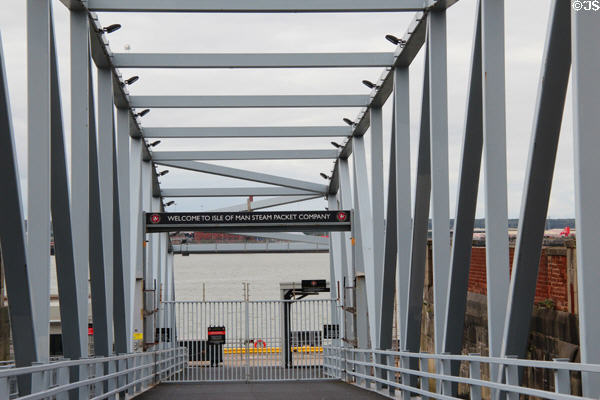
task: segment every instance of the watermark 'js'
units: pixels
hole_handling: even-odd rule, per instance
[[[573,0],[572,3],[572,8],[576,11],[582,11],[580,10],[589,11],[595,11],[595,12],[600,10],[600,0]]]

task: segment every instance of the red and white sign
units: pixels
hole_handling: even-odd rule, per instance
[[[152,214],[154,215],[151,215],[151,222],[155,224],[160,222],[160,215],[156,214]]]
[[[337,217],[338,221],[342,221],[342,222],[346,220],[347,218],[347,214],[344,212],[339,212],[337,215]]]

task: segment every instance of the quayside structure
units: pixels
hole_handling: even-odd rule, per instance
[[[551,0],[512,271],[509,262],[507,211],[505,13],[503,0],[477,0],[468,83],[454,227],[450,231],[447,10],[458,0],[60,0],[70,17],[70,136],[62,112],[53,5],[50,0],[26,0],[27,12],[27,203],[20,183],[11,113],[4,54],[0,47],[0,235],[15,361],[0,367],[0,398],[51,399],[155,398],[182,395],[181,382],[199,398],[215,398],[215,387],[201,384],[218,381],[224,394],[236,384],[279,382],[268,388],[276,399],[298,380],[314,380],[310,390],[346,393],[345,398],[413,397],[444,399],[468,396],[473,399],[528,396],[551,399],[600,398],[600,267],[599,153],[600,99],[600,15],[589,1]],[[104,12],[149,13],[158,19],[165,13],[319,13],[323,14],[409,12],[413,17],[403,37],[387,36],[395,47],[391,52],[295,53],[292,44],[288,53],[117,53],[108,46],[108,36],[121,26],[100,24]],[[204,248],[170,244],[169,231],[239,232],[284,241],[274,245],[228,251],[330,251],[329,280],[282,283],[279,301],[183,302],[175,300],[174,253],[228,252],[225,247]],[[544,228],[568,84],[572,87],[579,345],[579,360],[528,360],[526,356]],[[148,69],[272,69],[275,75],[280,68],[375,68],[383,71],[376,82],[364,82],[372,91],[367,95],[213,95],[205,93],[131,95],[128,88],[138,77],[125,77],[121,71]],[[355,108],[355,116],[341,115],[336,126],[198,126],[194,127],[144,126],[143,118],[151,109],[264,108],[333,108]],[[484,197],[488,332],[489,355],[462,354],[469,270],[477,196]],[[224,165],[224,161],[287,160],[299,163],[330,159],[331,172],[317,182],[239,168]],[[253,182],[261,186],[161,188],[157,165]],[[62,332],[63,358],[49,357],[49,295],[51,226],[53,231]],[[421,330],[429,218],[431,222],[434,352],[422,353]],[[313,138],[336,137],[334,148],[244,149],[236,145],[238,138]],[[168,213],[169,198],[257,197],[239,206],[199,213]],[[189,147],[165,152],[151,145],[168,138],[213,138],[232,145],[229,151]],[[424,52],[423,98],[410,97],[411,62]],[[520,386],[523,368],[549,371],[552,378],[545,389]],[[421,109],[417,153],[410,152],[411,107]],[[326,198],[328,210],[304,210],[301,201]],[[299,203],[297,212],[269,211],[271,207]],[[327,239],[293,232],[329,231]],[[384,120],[382,106],[392,106],[391,124]],[[384,141],[384,128],[391,127],[391,142]],[[326,300],[310,296],[320,292],[330,293]],[[416,160],[416,178],[411,176],[411,159]],[[88,332],[93,336],[93,354],[88,348]],[[88,325],[88,301],[91,305],[91,329]],[[483,193],[478,193],[480,177],[484,180]],[[391,156],[384,166],[384,148]]]

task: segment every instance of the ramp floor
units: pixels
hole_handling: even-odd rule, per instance
[[[343,382],[335,381],[305,381],[303,382],[259,383],[218,383],[196,384],[162,384],[136,397],[141,400],[223,400],[360,400],[386,399],[386,397],[354,386]]]

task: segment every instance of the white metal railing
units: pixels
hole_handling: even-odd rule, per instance
[[[572,394],[571,373],[576,372],[592,375],[592,379],[600,379],[600,365],[575,363],[560,359],[552,361],[542,361],[511,358],[485,357],[478,354],[462,355],[416,353],[380,350],[361,349],[326,346],[324,350],[324,373],[332,377],[349,382],[394,398],[398,389],[404,399],[410,399],[411,394],[429,398],[446,400],[457,398],[453,385],[462,384],[468,386],[470,399],[478,400],[482,398],[482,389],[488,389],[492,394],[504,392],[509,400],[518,400],[520,395],[556,400],[579,399],[583,397]],[[551,370],[554,377],[554,391],[519,386],[519,367]],[[497,365],[504,373],[505,379],[501,382],[484,379],[481,372],[484,365]],[[467,377],[453,375],[451,366],[454,362],[467,364],[469,373]],[[434,360],[435,366],[430,369],[429,360]]]
[[[181,369],[185,362],[186,351],[182,348],[176,347],[156,351],[139,353],[132,353],[108,357],[99,357],[76,360],[65,360],[19,368],[12,368],[0,369],[0,399],[36,400],[41,399],[67,399],[70,392],[79,390],[79,398],[91,398],[96,400],[121,398],[125,396],[131,397],[142,392],[164,380]],[[29,395],[20,394],[18,388],[20,384],[32,388]],[[70,377],[72,373],[79,378],[73,381]]]

